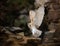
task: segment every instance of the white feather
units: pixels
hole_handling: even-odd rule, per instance
[[[45,12],[44,14],[44,7],[42,6],[40,7],[36,10],[36,14],[34,20],[35,18],[34,22],[37,27],[39,27],[41,24],[43,20]]]
[[[43,32],[37,29],[35,28],[37,27],[32,27],[32,35],[35,37],[39,37],[42,33]]]

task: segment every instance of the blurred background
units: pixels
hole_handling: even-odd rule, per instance
[[[24,44],[24,39],[26,41],[26,39],[29,39],[31,37],[31,33],[29,27],[28,29],[27,23],[30,22],[29,17],[29,10],[33,9],[34,11],[35,7],[34,4],[35,0],[0,0],[0,46],[60,46],[60,35],[59,37],[60,33],[60,0],[50,0],[50,2],[46,3],[47,5],[45,8],[45,14],[43,22],[41,26],[41,30],[45,30],[45,28],[47,32],[46,32],[44,36],[43,42],[44,43],[40,44],[40,40],[35,40],[37,39],[32,40],[32,38],[29,40],[27,40],[26,44],[25,42]],[[25,38],[25,35],[26,37],[29,36],[27,37],[29,38]],[[35,45],[32,45],[33,44]]]

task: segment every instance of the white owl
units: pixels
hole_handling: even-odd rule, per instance
[[[31,21],[28,25],[31,30],[33,36],[35,37],[39,37],[41,35],[42,31],[38,30],[37,27],[38,29],[41,24],[43,20],[44,16],[44,7],[39,7],[38,9],[34,11],[32,9],[29,13],[30,15],[30,19]]]
[[[35,6],[39,6],[39,8],[35,10],[30,10],[29,13],[30,19],[31,21],[28,25],[28,26],[31,30],[33,36],[35,37],[39,37],[42,33],[43,32],[37,29],[37,27],[38,29],[40,25],[41,26],[44,16],[45,12],[43,11],[45,10],[44,7],[45,2],[49,1],[47,0],[34,0],[37,2],[34,2],[38,5]]]

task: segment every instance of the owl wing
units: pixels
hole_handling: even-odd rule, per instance
[[[31,10],[29,13],[30,18],[31,22],[32,25],[37,27],[38,29],[39,27],[42,23],[44,16],[44,7],[42,7],[44,6],[40,7],[36,10],[35,11]]]
[[[44,17],[44,7],[39,7],[35,12],[36,14],[34,20],[34,24],[38,27],[41,25]]]

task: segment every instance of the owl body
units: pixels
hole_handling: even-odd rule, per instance
[[[32,34],[32,36],[37,37],[39,37],[42,33],[42,31],[37,29],[38,28],[41,26],[44,16],[45,12],[44,13],[45,10],[44,5],[47,1],[48,3],[48,0],[35,0],[35,6],[40,8],[34,10],[30,10],[29,14],[30,18],[31,21],[28,25],[31,30]]]

